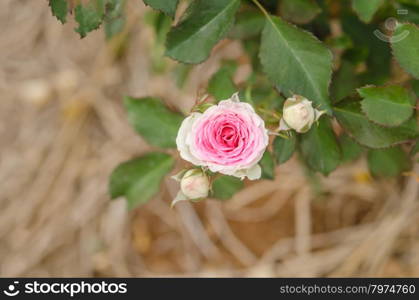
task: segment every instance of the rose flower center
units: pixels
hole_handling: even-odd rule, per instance
[[[232,147],[236,147],[237,145],[237,135],[236,131],[233,127],[229,126],[226,126],[222,128],[221,133],[221,138],[223,142],[226,146]]]

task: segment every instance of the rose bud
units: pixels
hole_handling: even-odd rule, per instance
[[[279,130],[283,131],[293,129],[299,133],[305,133],[310,129],[314,122],[318,120],[325,112],[318,110],[312,107],[312,102],[303,97],[298,95],[294,95],[293,97],[287,99],[284,104],[283,111],[283,117],[280,121],[280,125]]]
[[[172,203],[172,206],[179,201],[186,200],[195,200],[208,197],[210,186],[210,182],[208,176],[200,169],[192,169],[190,170],[184,171],[172,177],[173,178],[178,181],[180,181],[180,190]]]

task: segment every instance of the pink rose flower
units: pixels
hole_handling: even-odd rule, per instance
[[[241,103],[236,92],[231,98],[209,108],[203,113],[194,113],[185,119],[180,127],[176,141],[178,149],[182,158],[198,166],[208,167],[210,171],[216,172],[241,178],[247,177],[252,180],[261,178],[261,169],[258,163],[262,157],[269,142],[268,135],[264,122],[255,112],[252,106],[247,103]]]

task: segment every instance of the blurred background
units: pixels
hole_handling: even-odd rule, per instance
[[[329,276],[419,276],[419,193],[418,168],[399,179],[378,180],[371,178],[364,158],[343,166],[328,177],[308,175],[295,158],[277,168],[275,181],[263,180],[249,184],[229,201],[206,200],[196,204],[181,203],[171,210],[170,203],[178,188],[177,183],[167,178],[158,195],[147,204],[133,211],[128,211],[123,199],[111,201],[107,193],[108,177],[115,165],[151,149],[128,124],[122,105],[122,96],[159,96],[174,108],[187,113],[223,59],[233,59],[240,62],[235,81],[239,82],[247,76],[250,69],[249,61],[238,42],[223,40],[214,50],[210,60],[187,71],[170,61],[161,58],[153,29],[146,24],[144,14],[150,10],[139,1],[129,1],[126,39],[105,40],[103,30],[96,31],[81,40],[73,29],[75,25],[73,19],[63,26],[53,17],[46,0],[0,0],[0,7],[0,167],[0,277],[105,276],[208,276],[212,277],[249,276]],[[159,72],[162,66],[170,71]]]

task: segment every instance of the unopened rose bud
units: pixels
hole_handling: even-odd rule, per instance
[[[283,117],[280,122],[279,130],[288,130],[293,129],[299,133],[304,133],[308,131],[311,127],[315,121],[317,121],[324,112],[313,108],[312,102],[301,96],[295,95],[292,97],[287,99],[284,104],[283,111]]]
[[[173,177],[173,178],[180,181],[180,190],[178,194],[172,203],[172,206],[179,201],[186,200],[194,200],[208,197],[210,186],[210,182],[207,176],[202,170],[198,169],[192,169],[190,170],[181,172],[181,173]]]
[[[209,189],[210,185],[208,177],[200,170],[188,170],[185,174],[181,180],[181,190],[184,195],[190,199],[195,199],[204,198],[208,196]]]

